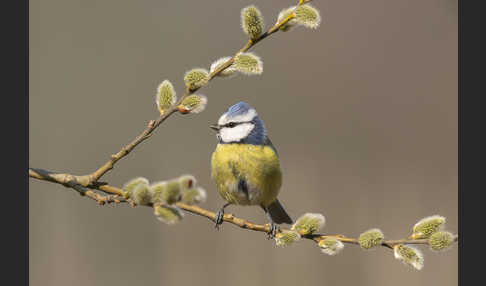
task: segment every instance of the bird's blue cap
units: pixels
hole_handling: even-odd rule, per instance
[[[246,114],[252,107],[248,104],[245,102],[241,101],[228,108],[227,112],[226,113],[228,117],[234,117],[240,115]]]

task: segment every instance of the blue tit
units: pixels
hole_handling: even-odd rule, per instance
[[[210,126],[213,130],[217,131],[218,144],[211,157],[211,175],[222,198],[227,202],[216,214],[216,229],[223,222],[224,210],[228,205],[259,206],[264,210],[270,224],[269,236],[273,238],[278,230],[277,224],[286,223],[294,223],[277,198],[282,182],[282,175],[277,151],[268,137],[262,121],[257,114],[256,110],[243,101],[232,106],[219,118],[218,123]]]

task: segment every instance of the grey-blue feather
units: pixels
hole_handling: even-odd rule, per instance
[[[250,105],[245,102],[242,101],[235,104],[228,108],[228,109],[226,112],[227,116],[232,117],[233,117],[245,114],[252,108]]]

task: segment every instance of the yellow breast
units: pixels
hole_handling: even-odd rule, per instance
[[[248,144],[218,144],[216,149],[212,156],[212,177],[216,184],[219,192],[224,199],[231,203],[245,205],[258,205],[262,204],[266,206],[275,200],[279,192],[282,181],[282,176],[278,158],[273,149],[267,146],[254,145]],[[238,189],[239,180],[244,180],[247,184],[248,190],[247,194]]]

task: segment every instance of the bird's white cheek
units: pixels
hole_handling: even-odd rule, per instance
[[[254,127],[255,126],[251,123],[244,123],[232,128],[226,127],[221,129],[220,131],[220,135],[223,142],[232,142],[239,141],[247,137],[253,129]]]

